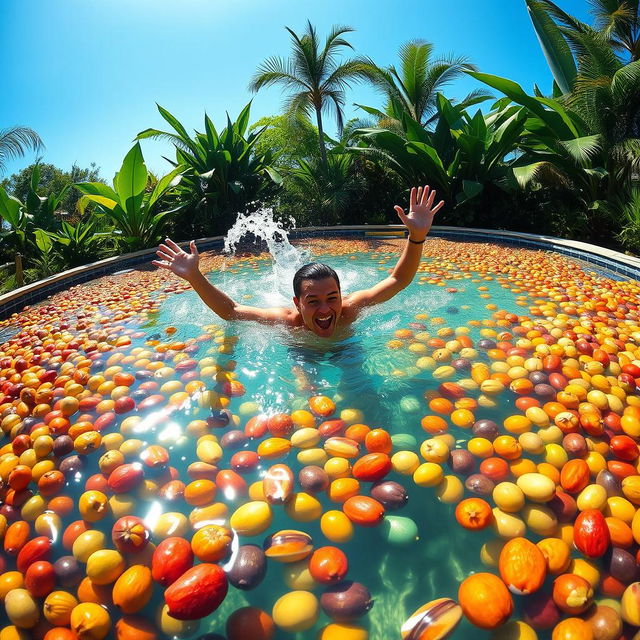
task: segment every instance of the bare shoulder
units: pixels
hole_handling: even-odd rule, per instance
[[[348,321],[355,320],[364,305],[363,306],[359,299],[358,292],[352,293],[343,298],[342,309],[342,318]]]

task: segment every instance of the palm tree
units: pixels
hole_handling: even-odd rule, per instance
[[[44,145],[37,133],[32,128],[18,126],[14,126],[6,129],[0,130],[0,173],[5,170],[7,161],[23,156],[27,148],[30,148],[37,152],[42,149]]]
[[[300,37],[291,28],[285,27],[291,36],[292,46],[291,58],[287,59],[275,56],[268,58],[260,65],[249,86],[251,91],[256,92],[262,88],[277,84],[282,85],[291,92],[286,102],[286,109],[289,115],[309,117],[315,112],[318,129],[320,154],[322,165],[327,167],[327,161],[322,114],[327,111],[333,111],[340,132],[344,121],[345,92],[353,81],[364,79],[361,63],[357,60],[338,61],[337,54],[343,48],[354,48],[342,35],[354,31],[348,26],[334,26],[322,47],[315,29],[309,20],[305,33]]]
[[[364,109],[376,116],[386,124],[388,119],[397,122],[401,121],[404,113],[424,127],[432,123],[437,114],[437,96],[447,84],[464,75],[465,70],[477,70],[466,58],[450,56],[433,60],[433,45],[423,40],[412,40],[402,45],[399,50],[400,71],[393,65],[386,68],[379,68],[371,59],[362,58],[363,71],[376,88],[386,97],[387,102],[384,113],[374,109]],[[465,108],[492,96],[482,92],[473,92],[462,101],[461,106]]]
[[[589,0],[595,28],[618,54],[622,62],[626,63],[640,60],[640,0]],[[561,30],[564,36],[579,49],[581,48],[580,39],[574,36],[584,33],[586,25],[564,11],[551,0],[526,0],[529,10],[535,10],[535,5],[542,6],[561,26]]]
[[[593,141],[590,156],[601,153],[601,165],[609,175],[607,196],[611,197],[622,187],[628,190],[629,182],[640,169],[640,21],[638,0],[590,0],[595,22],[593,27],[571,16],[550,0],[526,0],[530,14],[557,83],[563,93],[561,100],[581,119]],[[558,70],[564,71],[566,75],[558,75]]]

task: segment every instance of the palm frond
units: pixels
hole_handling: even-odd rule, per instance
[[[368,68],[357,60],[348,60],[334,68],[330,74],[324,81],[321,86],[322,91],[336,89],[343,90],[351,88],[351,82],[364,80],[369,78]]]
[[[148,129],[139,133],[136,137],[136,139],[143,139],[147,138],[149,139],[167,141],[174,145],[183,151],[191,154],[191,150],[189,146],[182,137],[176,134],[154,129]]]
[[[353,49],[353,46],[345,39],[341,37],[344,34],[354,32],[352,27],[345,25],[334,25],[331,31],[327,37],[321,57],[325,60],[330,57],[342,47]]]
[[[322,108],[333,113],[336,120],[339,135],[341,134],[344,123],[344,115],[345,97],[343,91],[325,91],[325,96],[327,99]]]
[[[602,141],[600,135],[591,135],[559,142],[560,146],[565,149],[576,164],[585,167],[589,166],[592,159],[598,154],[602,147],[601,146]]]
[[[281,57],[273,56],[265,60],[259,67],[252,79],[249,85],[249,91],[256,92],[261,88],[281,83],[290,89],[310,88],[308,84],[301,78],[297,76],[291,62]]]
[[[0,130],[0,172],[5,169],[7,161],[23,156],[28,148],[37,152],[43,149],[44,145],[38,134],[32,129],[28,127],[14,126],[6,129]]]
[[[313,105],[309,92],[298,92],[300,93],[293,94],[286,99],[284,104],[285,108],[285,112],[292,122],[296,122],[301,118],[308,121],[313,111]]]
[[[430,67],[430,60],[433,50],[433,45],[423,40],[412,40],[401,45],[398,53],[401,65],[402,81],[406,92],[408,96],[414,96],[418,92],[418,88],[425,82],[427,69]]]

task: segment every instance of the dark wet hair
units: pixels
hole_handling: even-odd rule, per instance
[[[337,273],[330,267],[323,263],[315,262],[304,265],[298,270],[294,276],[293,283],[294,295],[299,298],[302,282],[305,280],[321,280],[327,278],[332,278],[336,281],[339,291],[340,289],[340,282]]]

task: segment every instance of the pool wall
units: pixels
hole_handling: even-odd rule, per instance
[[[441,226],[433,226],[430,236],[460,241],[490,242],[519,247],[554,251],[588,263],[596,269],[602,268],[623,278],[640,279],[640,259],[598,246],[578,241],[561,239],[549,236],[502,231]],[[150,263],[156,253],[154,248],[113,257],[65,271],[45,279],[22,287],[0,297],[0,321],[8,318],[28,305],[43,301],[52,295],[73,286],[93,279]],[[342,236],[367,237],[403,237],[406,230],[403,225],[365,225],[361,226],[343,226],[299,228],[288,233],[291,240],[313,237]],[[223,250],[224,235],[196,240],[199,250]]]

